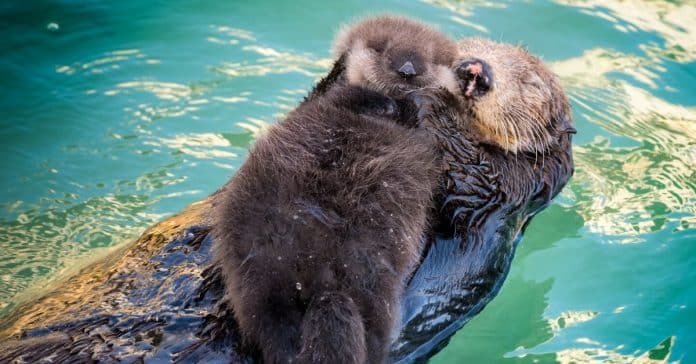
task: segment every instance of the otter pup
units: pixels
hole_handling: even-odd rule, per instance
[[[333,50],[336,60],[331,71],[317,84],[306,98],[305,103],[326,92],[336,85],[352,85],[366,88],[396,99],[402,99],[407,92],[424,87],[443,87],[453,94],[460,94],[459,85],[451,66],[457,55],[456,44],[436,30],[424,24],[400,16],[386,15],[366,19],[352,26],[344,27],[338,34],[334,42]]]
[[[410,281],[402,299],[402,331],[392,347],[391,360],[401,363],[419,362],[440,350],[450,337],[491,300],[500,288],[509,268],[517,241],[531,217],[549,204],[567,182],[573,172],[571,142],[574,129],[568,100],[557,78],[541,61],[521,48],[478,38],[471,38],[460,41],[457,59],[452,66],[458,76],[462,92],[461,98],[445,92],[419,92],[413,99],[419,106],[419,123],[435,140],[443,162],[444,179],[436,195],[437,214],[433,218],[421,264]]]
[[[418,88],[438,86],[443,87],[456,94],[459,93],[458,85],[450,66],[456,55],[457,48],[450,40],[437,30],[404,17],[394,16],[381,16],[365,20],[354,26],[344,28],[337,36],[334,45],[334,53],[339,59],[345,54],[345,79],[348,84],[361,86],[391,97],[403,97],[406,91],[413,90]]]
[[[346,77],[303,103],[261,137],[251,149],[247,160],[216,198],[213,217],[214,253],[223,272],[226,291],[244,338],[254,346],[260,347],[265,363],[302,362],[380,363],[385,360],[394,324],[398,319],[399,298],[405,281],[419,259],[421,235],[427,228],[427,215],[438,180],[437,156],[430,139],[423,135],[423,130],[411,128],[416,113],[407,101],[392,98],[424,86],[447,87],[458,93],[458,86],[450,66],[452,59],[440,55],[455,55],[456,45],[423,24],[398,17],[378,17],[359,23],[338,35],[335,49],[339,58],[345,61]]]

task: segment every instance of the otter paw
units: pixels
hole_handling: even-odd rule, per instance
[[[394,99],[390,98],[386,98],[383,102],[375,106],[371,109],[366,108],[363,112],[365,114],[381,117],[392,118],[396,118],[399,114],[399,107],[397,103]]]
[[[497,180],[497,173],[494,173],[489,164],[483,161],[479,164],[471,164],[460,166],[460,170],[448,172],[448,176],[447,191],[448,195],[441,207],[441,212],[447,216],[453,226],[469,226],[476,223],[479,217],[500,199],[501,192]]]
[[[416,107],[419,122],[422,121],[435,114],[437,109],[442,108],[447,106],[447,102],[452,96],[445,88],[423,88],[406,93],[406,98]]]
[[[412,102],[418,110],[426,109],[430,109],[434,105],[439,102],[437,95],[434,94],[433,89],[417,89],[407,93],[406,98]]]

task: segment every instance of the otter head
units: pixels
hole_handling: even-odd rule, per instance
[[[454,66],[460,85],[462,96],[470,101],[473,118],[473,124],[484,141],[498,146],[513,153],[522,152],[544,153],[557,143],[561,134],[574,132],[569,103],[557,78],[538,58],[533,56],[522,48],[479,38],[467,38],[458,43],[458,54]]]
[[[405,92],[425,87],[444,87],[454,93],[459,93],[458,83],[450,67],[456,56],[456,45],[442,34],[426,25],[406,18],[394,16],[379,16],[359,22],[340,31],[335,41],[334,52],[337,58],[343,58],[345,63],[346,81],[351,85],[364,87],[391,97],[403,96]]]

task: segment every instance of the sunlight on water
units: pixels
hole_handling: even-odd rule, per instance
[[[583,117],[616,135],[628,138],[639,145],[619,148],[612,146],[607,138],[598,136],[592,142],[576,147],[577,181],[584,181],[583,192],[594,196],[576,204],[587,229],[610,236],[616,236],[616,242],[640,242],[640,235],[658,229],[669,221],[676,221],[680,229],[689,228],[695,224],[696,202],[693,187],[696,144],[693,138],[696,133],[696,108],[672,104],[627,81],[607,78],[609,74],[622,74],[655,89],[654,79],[658,79],[658,73],[649,70],[658,66],[606,50],[588,50],[579,58],[554,63],[554,70],[561,76],[576,106],[576,117]],[[608,104],[604,110],[598,112],[593,105],[600,102]],[[645,200],[655,201],[646,211]]]
[[[339,24],[363,14],[392,10],[428,21],[454,37],[479,35],[524,46],[547,61],[559,76],[571,100],[578,133],[575,139],[576,174],[556,202],[533,220],[519,248],[509,276],[499,296],[455,336],[433,363],[693,362],[696,358],[696,287],[696,102],[696,6],[693,2],[588,0],[511,2],[431,0],[410,3],[354,1],[320,5],[313,3],[172,2],[163,7],[128,1],[111,4],[66,4],[50,0],[0,5],[0,14],[9,26],[0,44],[9,51],[0,58],[1,84],[6,91],[0,99],[3,167],[6,172],[0,185],[0,316],[23,299],[30,299],[56,279],[72,273],[91,260],[132,239],[152,223],[215,191],[238,169],[254,139],[297,104],[331,65],[330,44]]]

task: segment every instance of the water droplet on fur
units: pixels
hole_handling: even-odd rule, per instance
[[[390,186],[389,185],[386,181],[385,181],[383,181],[382,184],[385,188]]]
[[[296,284],[296,288],[297,290],[301,290],[302,288],[302,286],[300,282],[297,282]]]
[[[294,215],[292,216],[293,220],[296,220],[300,217],[298,215]]]
[[[279,256],[277,258],[279,261],[283,259],[281,258],[283,257]]]

